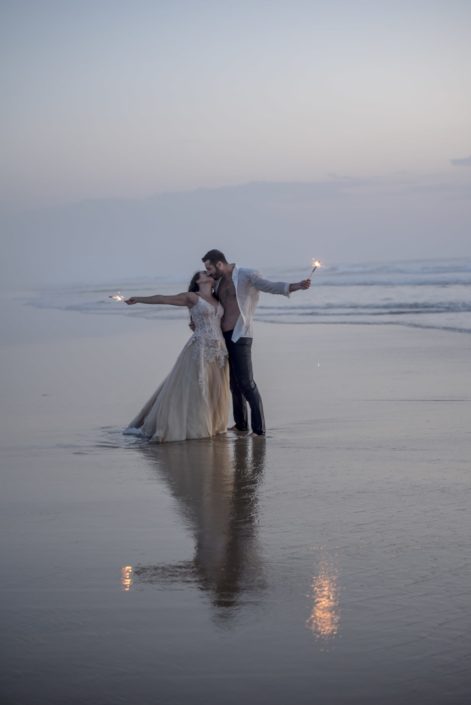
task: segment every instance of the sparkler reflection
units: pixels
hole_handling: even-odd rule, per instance
[[[313,576],[312,583],[312,592],[313,606],[306,625],[317,638],[333,638],[338,634],[340,617],[339,602],[338,575],[333,566],[324,561],[319,565],[319,573]]]
[[[121,584],[123,591],[128,592],[131,588],[133,584],[133,566],[123,566],[121,569]]]

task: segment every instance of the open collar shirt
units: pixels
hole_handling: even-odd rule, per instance
[[[253,337],[253,318],[257,304],[258,304],[260,291],[267,293],[282,295],[289,297],[289,283],[283,282],[274,282],[264,279],[257,270],[247,268],[239,267],[235,265],[232,272],[232,278],[236,293],[240,314],[233,331],[231,338],[233,342],[237,342],[241,337]]]

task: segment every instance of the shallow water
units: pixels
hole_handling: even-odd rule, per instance
[[[289,428],[266,440],[225,438],[155,446],[114,444],[108,430],[97,447],[48,452],[46,466],[39,455],[36,467],[41,481],[33,496],[26,489],[32,474],[11,463],[16,487],[24,481],[24,492],[9,501],[6,514],[15,528],[3,550],[8,569],[1,584],[5,613],[3,648],[5,702],[48,703],[70,702],[119,703],[239,702],[243,699],[270,703],[299,702],[395,702],[416,698],[423,702],[462,702],[469,687],[469,558],[467,506],[468,479],[462,458],[455,458],[454,470],[435,462],[434,452],[419,454],[375,448],[326,448],[315,452],[311,439]]]
[[[313,274],[311,290],[290,297],[262,295],[256,314],[256,320],[280,324],[307,324],[397,326],[471,333],[471,258],[393,262],[366,263],[355,265],[325,264]],[[154,306],[129,307],[109,299],[119,288],[125,296],[140,294],[169,293],[186,290],[189,281],[182,277],[161,277],[153,280],[148,277],[108,285],[88,285],[63,287],[57,290],[46,290],[25,295],[25,299],[36,308],[52,308],[97,315],[170,320],[187,316],[187,312],[170,307]],[[309,270],[300,268],[289,271],[281,268],[264,271],[264,275],[271,280],[298,281],[309,275]]]
[[[138,339],[146,349],[145,320],[116,338],[68,336],[66,341],[14,346],[2,351],[8,368],[9,424],[3,426],[1,515],[2,603],[2,703],[35,705],[91,702],[95,705],[261,702],[273,705],[295,703],[466,703],[470,690],[469,532],[470,360],[466,336],[408,331],[371,336],[370,329],[323,330],[323,339],[311,340],[304,325],[287,338],[274,326],[258,329],[256,367],[270,425],[267,440],[232,436],[154,446],[123,435],[114,420],[126,417],[154,385],[147,371],[153,361],[165,370],[181,340],[177,327],[165,322],[165,343],[130,367]],[[121,351],[115,367],[98,366],[109,344]],[[43,323],[54,327],[64,313],[47,312]]]

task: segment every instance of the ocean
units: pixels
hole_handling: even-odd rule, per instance
[[[289,298],[262,294],[255,320],[281,324],[332,324],[393,325],[471,333],[471,257],[462,259],[385,262],[362,264],[325,264],[313,274],[313,286],[309,291],[295,293]],[[151,319],[171,319],[188,317],[187,311],[167,306],[149,306],[127,307],[124,303],[111,300],[110,295],[120,292],[125,296],[177,293],[186,290],[191,274],[187,278],[166,276],[139,277],[103,284],[79,284],[43,289],[29,294],[24,300],[30,305],[41,308],[55,308],[87,314],[114,316],[130,316]],[[263,275],[272,280],[297,281],[309,275],[308,268],[270,268],[263,269]]]

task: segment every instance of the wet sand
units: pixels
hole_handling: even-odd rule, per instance
[[[264,400],[269,435],[265,441],[228,435],[214,440],[147,446],[119,433],[168,371],[188,336],[185,322],[129,320],[25,308],[13,299],[2,301],[1,545],[2,663],[0,698],[2,705],[116,704],[165,705],[255,702],[268,705],[414,702],[462,705],[470,695],[469,655],[471,646],[469,516],[471,437],[471,338],[465,335],[397,327],[256,325],[253,369]]]

